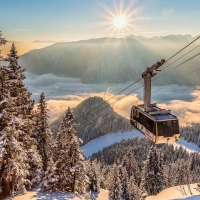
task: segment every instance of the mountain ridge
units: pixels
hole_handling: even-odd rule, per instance
[[[47,74],[51,73],[56,76],[61,77],[79,78],[83,84],[98,84],[106,82],[111,83],[125,83],[129,81],[134,81],[141,77],[142,72],[148,67],[162,59],[167,59],[182,48],[192,41],[193,37],[189,35],[171,35],[159,37],[147,38],[132,35],[124,38],[97,38],[72,42],[60,43],[56,43],[38,50],[33,50],[21,56],[20,55],[19,64],[27,68],[27,72],[39,75]],[[164,77],[164,80],[170,83],[179,75],[180,71],[176,71],[176,72],[167,77]],[[191,70],[187,68],[192,66],[190,64],[186,64],[182,67],[181,74],[185,74]],[[187,84],[195,84],[194,79],[197,79],[192,75],[187,81]],[[195,68],[198,64],[199,58],[195,58],[191,63]],[[163,80],[158,83],[163,85]],[[183,58],[190,58],[187,56]]]
[[[79,104],[74,108],[72,108],[73,111],[76,118],[77,124],[78,136],[83,140],[83,144],[85,144],[94,139],[106,134],[121,131],[129,131],[133,129],[133,128],[130,124],[129,120],[124,117],[123,117],[115,112],[108,102],[107,102],[100,97],[99,97],[93,96],[95,97],[90,97],[86,99]],[[60,118],[50,124],[50,127],[53,133],[55,138],[56,138],[59,131],[59,128],[62,118],[61,116]]]

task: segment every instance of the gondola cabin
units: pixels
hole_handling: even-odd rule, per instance
[[[171,114],[170,111],[158,108],[155,104],[150,104],[148,112],[145,111],[144,106],[145,105],[133,106],[132,108],[130,118],[130,122],[133,126],[144,134],[147,138],[151,140],[156,144],[169,143],[178,141],[180,138],[179,129],[179,125],[178,120],[176,116]]]

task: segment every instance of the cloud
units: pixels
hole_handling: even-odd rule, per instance
[[[52,74],[46,74],[39,76],[34,75],[29,73],[26,73],[27,78],[24,81],[25,84],[33,94],[33,99],[37,100],[39,96],[38,93],[45,92],[48,99],[53,99],[62,100],[68,98],[68,95],[84,95],[84,93],[98,93],[105,92],[109,88],[110,92],[113,93],[117,93],[124,88],[126,84],[126,86],[130,83],[124,84],[112,84],[108,83],[98,84],[82,84],[79,78],[59,77],[56,76]],[[133,89],[132,87],[130,90]],[[128,89],[127,92],[129,91]]]
[[[194,100],[190,102],[189,101],[173,100],[168,105],[164,104],[159,105],[165,108],[173,110],[173,113],[177,115],[179,119],[181,125],[190,125],[194,123],[200,123],[200,92],[199,90],[196,90],[190,94],[194,97]]]
[[[51,122],[55,121],[58,118],[63,115],[66,110],[67,110],[68,106],[72,108],[76,106],[82,102],[84,100],[90,97],[97,96],[101,97],[105,100],[107,100],[114,96],[114,94],[112,93],[102,92],[100,93],[86,93],[80,96],[74,95],[67,95],[67,99],[66,97],[65,100],[48,100],[47,103],[48,104],[47,108],[49,109],[50,121]],[[111,104],[124,96],[125,95],[119,95],[108,101],[116,112],[119,114],[128,118],[130,114],[130,110],[133,104],[134,105],[140,104],[143,102],[138,99],[137,94],[133,94],[123,99],[117,103],[113,104]],[[123,107],[128,106],[125,108]]]
[[[7,40],[8,43],[22,43],[24,42],[14,41]]]
[[[56,43],[60,41],[47,40],[36,40],[31,42],[32,43]]]
[[[131,82],[124,84],[112,84],[108,83],[100,84],[82,84],[80,79],[65,77],[58,77],[51,74],[47,74],[39,76],[33,75],[27,73],[27,77],[24,81],[25,85],[28,87],[29,91],[33,93],[32,96],[37,102],[41,92],[44,92],[47,100],[50,118],[50,122],[55,120],[65,112],[68,106],[73,107],[79,104],[85,99],[89,97],[95,96],[99,96],[106,100],[107,100],[129,85],[131,84]],[[181,125],[187,125],[200,122],[200,86],[196,87],[197,88],[187,86],[173,85],[163,88],[159,86],[152,86],[152,102],[158,102],[159,107],[171,110],[174,114],[178,116]],[[112,103],[120,98],[122,99],[113,105],[114,110],[118,113],[125,117],[129,118],[132,105],[137,105],[142,103],[143,97],[143,88],[136,91],[132,94],[124,98],[123,99],[124,95],[134,90],[138,86],[132,86],[127,90],[111,99],[108,103]]]

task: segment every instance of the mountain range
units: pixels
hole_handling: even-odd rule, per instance
[[[105,82],[116,83],[124,83],[130,81],[134,81],[141,77],[142,72],[148,67],[162,59],[166,59],[166,60],[194,39],[194,37],[187,35],[172,35],[161,37],[146,38],[137,36],[130,35],[130,36],[123,38],[102,38],[92,39],[74,42],[58,43],[52,45],[41,49],[31,51],[21,56],[19,60],[20,65],[26,68],[28,72],[39,75],[52,73],[57,76],[60,76],[76,78],[80,78],[82,83],[88,83],[97,84]],[[181,70],[173,71],[173,73],[161,80],[158,84],[163,84],[163,79],[168,82],[169,83],[173,81],[175,77],[185,74],[198,66],[199,58],[198,58],[183,66],[182,66]],[[195,74],[185,81],[189,84],[196,84],[197,78]],[[195,52],[189,54],[179,61],[183,61],[198,52],[198,47]],[[189,50],[199,43],[192,45],[188,50]]]

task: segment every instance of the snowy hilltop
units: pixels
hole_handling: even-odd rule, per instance
[[[115,133],[119,131],[126,132],[124,131],[129,131],[133,129],[134,128],[130,125],[129,120],[121,116],[115,112],[108,102],[107,102],[100,97],[89,97],[82,102],[74,108],[73,107],[73,111],[76,117],[77,126],[78,132],[78,136],[83,140],[83,144],[85,144],[94,139],[106,134],[111,133]],[[55,136],[57,135],[58,130],[61,119],[60,117],[59,119],[54,122],[50,125],[51,129]]]

